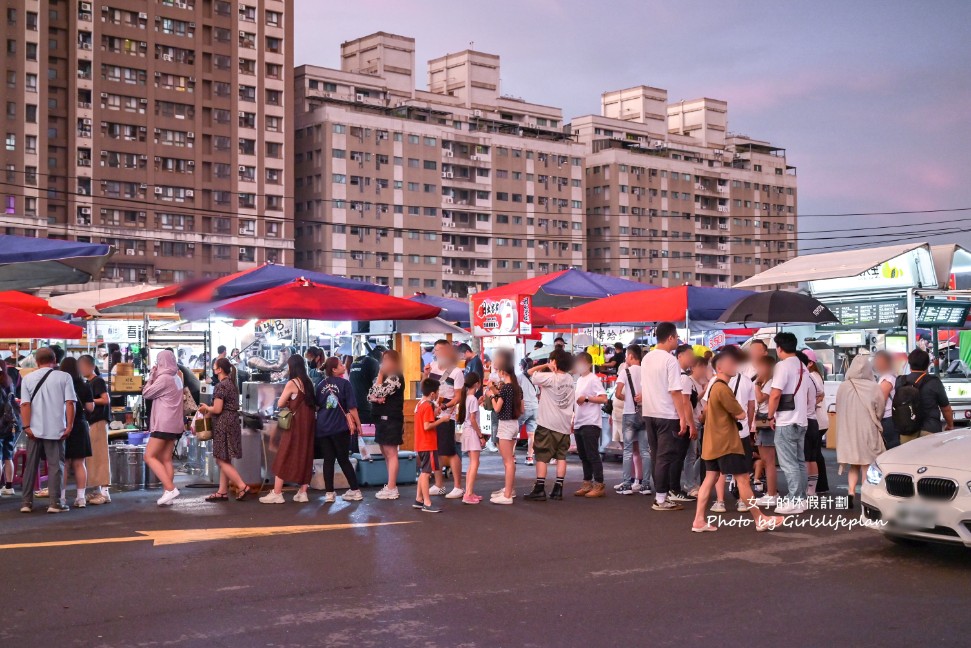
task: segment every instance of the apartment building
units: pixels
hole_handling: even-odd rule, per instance
[[[728,132],[727,102],[709,98],[669,103],[666,90],[644,86],[603,93],[600,114],[575,118],[570,125],[572,133],[585,147],[586,269],[665,286],[686,284],[727,287],[797,255],[796,169],[787,163],[785,150],[767,142]]]
[[[500,93],[500,61],[497,55],[468,50],[429,60],[427,90],[415,88],[415,39],[381,32],[341,44],[341,69],[301,66],[295,71],[295,203],[296,266],[387,284],[396,295],[409,295],[417,291],[463,297],[476,290],[561,269],[585,266],[583,192],[583,148],[565,129],[561,110]]]
[[[118,248],[102,279],[113,282],[175,282],[195,276],[225,274],[267,261],[293,263],[292,185],[293,0],[250,0],[241,3],[222,0],[4,0],[0,39],[4,47],[5,147],[0,151],[5,211],[0,222],[7,232],[108,243]]]

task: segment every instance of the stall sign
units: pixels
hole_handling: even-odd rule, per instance
[[[532,333],[532,321],[531,312],[532,308],[531,295],[518,295],[495,299],[491,298],[473,299],[473,333],[476,337],[495,336],[510,336],[527,335]]]
[[[88,321],[87,336],[89,340],[100,339],[105,343],[132,344],[141,342],[144,334],[144,327],[143,322],[118,320],[120,321]]]
[[[858,275],[847,277],[809,281],[811,293],[815,295],[828,294],[870,292],[897,290],[902,291],[912,287],[927,287],[936,286],[936,274],[930,253],[924,248],[918,248],[886,261]]]
[[[705,346],[714,351],[722,347],[726,344],[726,339],[724,331],[708,331],[705,335]]]
[[[827,306],[839,320],[840,323],[816,325],[820,330],[861,329],[889,329],[898,325],[901,317],[900,312],[906,309],[906,302],[903,298],[895,300],[868,300],[834,303],[823,300]]]
[[[921,327],[963,327],[967,319],[971,303],[967,302],[944,300],[937,301],[927,300],[920,306],[917,316],[917,325]]]
[[[265,339],[272,337],[278,339],[292,339],[293,335],[293,320],[272,319],[260,320],[256,322],[256,333],[258,338]]]

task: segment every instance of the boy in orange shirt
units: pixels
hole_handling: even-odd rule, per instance
[[[440,509],[433,508],[430,496],[430,478],[438,467],[437,449],[438,451],[436,427],[451,421],[449,414],[443,414],[436,419],[436,406],[440,384],[437,380],[426,378],[421,383],[422,398],[415,410],[415,424],[414,439],[420,473],[418,478],[416,499],[413,508],[429,513],[439,513]]]

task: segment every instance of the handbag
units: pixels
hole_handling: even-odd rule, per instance
[[[779,402],[776,411],[793,411],[796,409],[795,396],[799,391],[805,370],[800,362],[800,375],[795,390],[793,394],[781,394]]]
[[[212,419],[204,416],[197,412],[193,420],[193,433],[198,441],[210,441],[213,437],[213,430]]]
[[[293,419],[293,412],[289,407],[285,406],[279,410],[277,416],[277,427],[283,430],[289,430],[291,427]]]
[[[183,388],[183,412],[184,416],[193,416],[198,410],[198,406],[187,387]]]

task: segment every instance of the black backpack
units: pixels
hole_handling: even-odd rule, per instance
[[[925,372],[912,383],[906,378],[902,378],[896,387],[892,402],[891,416],[896,430],[899,434],[908,435],[916,434],[920,431],[918,422],[919,414],[920,388],[927,375]]]

